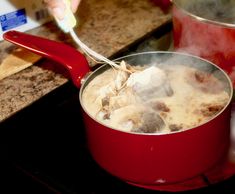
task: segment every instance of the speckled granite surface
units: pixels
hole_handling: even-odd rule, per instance
[[[164,24],[170,21],[171,17],[171,13],[164,13],[157,7],[152,4],[147,0],[91,0],[84,0],[80,6],[78,11],[79,25],[76,31],[83,42],[96,51],[108,57],[113,55],[139,39],[152,32]],[[50,61],[42,60],[39,64],[31,66],[0,81],[0,122],[10,117],[15,113],[28,106],[45,95],[69,81],[64,75],[56,70],[56,66],[51,68],[44,68],[50,66]],[[55,26],[54,22],[51,22],[28,32],[30,33],[46,37],[50,39],[62,41],[75,47],[76,47],[68,36],[64,34]],[[0,60],[3,60],[11,50],[16,47],[5,41],[0,43],[1,52],[0,55]],[[92,66],[96,64],[88,59],[91,65]]]

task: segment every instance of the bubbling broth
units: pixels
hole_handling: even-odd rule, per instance
[[[103,124],[110,127],[127,132],[146,133],[167,133],[184,130],[197,126],[207,121],[213,117],[225,107],[229,100],[229,95],[225,90],[223,82],[214,75],[195,68],[183,65],[164,65],[160,66],[147,66],[149,65],[131,67],[127,65],[127,68],[131,68],[132,73],[125,72],[120,70],[114,70],[111,68],[98,75],[90,81],[83,91],[82,96],[82,102],[85,110],[94,118]],[[126,65],[124,61],[121,65]]]

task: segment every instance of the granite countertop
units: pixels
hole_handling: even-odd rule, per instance
[[[170,12],[165,13],[158,7],[153,4],[148,0],[98,0],[83,0],[77,13],[77,17],[79,20],[79,24],[76,31],[82,41],[94,50],[107,57],[111,57],[122,50],[126,48],[134,42],[151,33],[161,26],[167,23],[171,20],[171,16]],[[51,68],[50,65],[50,61],[42,60],[35,64],[19,72],[0,80],[0,122],[12,116],[17,112],[23,109],[47,94],[59,87],[68,82],[68,77],[56,69],[56,66]],[[30,33],[45,37],[49,39],[60,41],[73,46],[76,47],[68,35],[61,32],[53,21],[27,32]],[[1,51],[0,60],[2,60],[16,47],[8,42],[2,41],[0,44]],[[88,59],[91,66],[97,65],[94,62]]]

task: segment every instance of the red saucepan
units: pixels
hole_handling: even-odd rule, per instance
[[[141,65],[148,64],[154,59],[156,63],[162,63],[168,60],[170,65],[174,65],[178,63],[185,65],[192,65],[204,71],[210,70],[210,72],[217,71],[216,75],[222,82],[226,91],[229,95],[229,100],[224,108],[213,118],[207,122],[186,130],[165,134],[124,132],[120,130],[114,129],[102,124],[95,119],[91,117],[84,107],[81,97],[84,89],[91,80],[104,71],[111,67],[104,65],[91,73],[86,58],[74,48],[64,44],[31,35],[14,31],[9,31],[4,34],[4,39],[38,54],[56,61],[67,68],[75,85],[80,89],[80,102],[84,113],[83,116],[87,134],[87,142],[91,153],[94,159],[100,166],[113,175],[129,183],[145,187],[151,187],[155,185],[165,185],[187,180],[199,175],[212,168],[227,154],[229,144],[231,99],[233,93],[232,84],[229,78],[224,71],[212,63],[201,58],[186,54],[174,52],[146,52],[125,56],[116,60],[124,60],[128,63]],[[176,60],[169,60],[170,57],[176,57]],[[86,80],[81,83],[82,78]],[[91,75],[86,76],[87,72]]]
[[[173,0],[173,8],[172,12],[173,26],[174,46],[176,50],[185,51],[194,55],[196,55],[209,60],[216,64],[226,71],[229,75],[232,80],[234,87],[235,85],[235,15],[235,0],[189,0]]]

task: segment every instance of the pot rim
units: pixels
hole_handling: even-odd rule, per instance
[[[172,4],[184,13],[194,19],[198,21],[210,24],[216,25],[221,27],[234,28],[235,28],[235,24],[223,22],[221,22],[214,20],[204,18],[200,16],[194,15],[196,14],[191,13],[185,9],[177,3],[177,0],[172,0],[172,2],[171,0]]]
[[[224,112],[224,110],[228,108],[232,101],[233,95],[233,87],[232,82],[227,73],[221,68],[215,64],[208,60],[191,54],[175,51],[145,51],[147,52],[142,52],[131,54],[126,55],[115,59],[113,60],[116,61],[121,60],[125,58],[139,55],[144,54],[155,54],[153,53],[160,54],[166,54],[181,55],[196,58],[205,62],[208,63],[216,68],[223,73],[227,80],[229,84],[230,94],[228,102],[226,104],[216,115],[202,123],[193,127],[177,131],[173,131],[168,133],[164,132],[150,133],[133,132],[129,132],[114,128],[105,124],[101,122],[95,118],[87,111],[82,102],[82,94],[86,84],[85,83],[89,80],[91,76],[101,69],[108,65],[109,64],[104,64],[102,65],[94,71],[89,74],[83,82],[80,88],[79,94],[79,98],[81,106],[84,112],[92,119],[101,125],[102,125],[110,129],[124,133],[136,135],[148,135],[152,136],[152,135],[156,136],[171,135],[181,133],[195,129],[209,122],[217,117]]]

